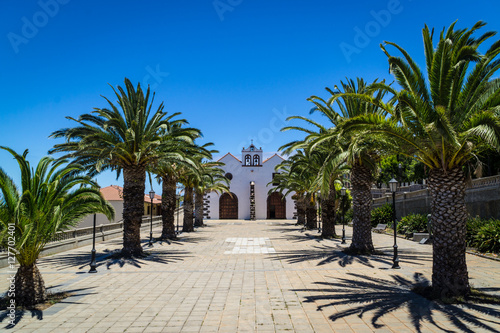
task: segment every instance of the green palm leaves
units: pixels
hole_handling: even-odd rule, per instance
[[[388,58],[390,70],[401,87],[400,91],[384,84],[379,84],[375,87],[394,95],[389,104],[371,101],[365,93],[354,96],[387,111],[388,117],[381,115],[359,115],[342,123],[344,133],[369,133],[380,137],[393,145],[386,150],[416,158],[429,168],[429,188],[432,199],[431,208],[434,235],[433,276],[433,289],[441,297],[465,296],[470,291],[465,256],[465,226],[467,215],[465,203],[465,166],[480,153],[492,148],[500,152],[500,79],[494,77],[500,67],[500,41],[494,41],[483,55],[478,49],[496,33],[490,31],[476,37],[477,32],[486,24],[478,22],[470,29],[455,29],[455,23],[440,33],[438,38],[434,38],[434,31],[425,26],[423,32],[426,72],[421,70],[408,52],[395,43],[388,42],[380,47]],[[388,49],[395,49],[399,56],[392,55]]]
[[[384,108],[392,117],[388,119],[381,117],[362,117],[354,120],[348,125],[360,129],[367,125],[371,131],[384,133],[404,145],[409,155],[413,155],[430,168],[439,168],[446,171],[462,165],[472,157],[490,146],[500,147],[500,125],[499,111],[500,91],[500,79],[492,77],[500,67],[500,59],[496,59],[500,51],[500,41],[494,42],[484,55],[479,53],[478,47],[496,33],[488,32],[476,38],[472,35],[486,24],[479,22],[469,29],[454,30],[455,23],[441,32],[436,46],[434,46],[434,31],[425,26],[423,33],[426,60],[427,78],[408,53],[397,44],[388,42],[381,46],[388,58],[391,73],[395,76],[397,83],[403,88],[399,92],[387,86],[383,88],[394,94],[397,104],[394,109]],[[389,53],[387,46],[394,47],[402,56],[394,56]]]
[[[17,161],[21,172],[21,186],[20,190],[4,171],[0,168],[0,240],[3,247],[7,248],[8,240],[15,239],[16,258],[21,267],[16,275],[16,299],[20,305],[32,305],[45,299],[45,288],[39,272],[35,265],[37,258],[44,247],[54,236],[57,232],[74,226],[86,216],[95,213],[103,213],[110,219],[114,218],[114,211],[111,205],[103,199],[99,191],[89,177],[81,175],[83,170],[82,166],[75,164],[67,165],[65,160],[57,160],[47,157],[42,158],[36,167],[32,169],[27,159],[27,150],[21,155],[6,147],[0,147],[11,153]],[[10,233],[12,224],[16,227],[14,233]]]
[[[200,135],[196,129],[181,128],[187,121],[180,119],[174,119],[178,113],[167,116],[162,102],[153,113],[154,93],[151,97],[149,86],[145,94],[139,83],[136,89],[129,80],[125,78],[125,89],[119,86],[113,90],[117,99],[116,105],[104,96],[110,108],[95,108],[93,114],[85,114],[76,119],[67,117],[78,123],[76,127],[63,129],[55,132],[50,136],[57,138],[66,138],[65,143],[55,145],[50,153],[64,153],[63,157],[73,158],[75,162],[83,165],[91,176],[105,170],[116,170],[119,175],[123,170],[124,182],[124,210],[123,214],[124,228],[124,239],[122,253],[126,256],[143,256],[143,251],[140,241],[140,227],[143,213],[146,169],[152,170],[167,164],[178,163],[190,163],[185,154],[186,146],[192,143],[193,137]]]
[[[126,90],[119,86],[113,90],[118,101],[116,105],[104,96],[110,108],[95,108],[91,114],[83,114],[77,119],[66,117],[78,123],[77,127],[62,129],[51,134],[53,138],[65,138],[67,142],[60,144],[56,144],[50,153],[64,152],[66,157],[71,157],[94,173],[98,173],[106,169],[119,170],[134,166],[144,166],[158,163],[160,159],[160,151],[173,157],[182,158],[174,142],[170,140],[163,140],[162,134],[169,131],[173,126],[178,126],[187,122],[181,119],[173,120],[180,113],[174,113],[168,117],[162,102],[152,114],[154,98],[150,96],[149,86],[145,95],[139,83],[136,90],[129,79],[125,79]],[[183,138],[189,135],[189,131],[177,131],[175,134],[177,138]]]

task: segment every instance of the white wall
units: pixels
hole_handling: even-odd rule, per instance
[[[232,156],[228,154],[219,161],[226,164],[221,168],[233,175],[230,185],[230,191],[238,197],[238,219],[250,219],[250,182],[254,180],[255,184],[256,212],[256,219],[267,219],[267,202],[268,192],[272,185],[268,186],[266,185],[272,181],[272,176],[275,166],[284,160],[276,155],[271,158],[260,166],[242,166],[242,163]],[[219,195],[213,192],[207,195],[209,207],[208,211],[210,219],[219,219]],[[292,198],[293,192],[286,197],[286,219],[292,219],[294,214],[294,202]]]
[[[109,221],[105,215],[101,214],[97,214],[96,219],[96,225],[115,223],[123,219],[122,214],[123,216],[123,201],[119,200],[121,201],[109,201],[110,204],[114,207],[115,211],[115,220],[113,221]],[[82,228],[89,227],[93,226],[93,215],[89,215],[77,225],[77,228]]]

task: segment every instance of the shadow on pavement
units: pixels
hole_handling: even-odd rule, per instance
[[[360,317],[371,315],[371,323],[374,329],[385,327],[379,320],[393,311],[401,309],[408,313],[410,322],[416,332],[428,331],[430,329],[423,327],[424,321],[426,326],[431,325],[444,332],[476,332],[478,327],[486,331],[497,332],[500,324],[500,307],[492,305],[487,302],[482,303],[448,304],[429,300],[413,292],[412,289],[416,287],[424,287],[429,285],[429,281],[419,273],[415,273],[412,281],[400,276],[392,275],[392,281],[353,273],[349,273],[351,278],[335,278],[336,282],[315,282],[319,289],[298,289],[293,291],[306,292],[313,295],[305,297],[306,302],[312,303],[319,302],[323,304],[318,306],[318,311],[331,307],[347,308],[328,317],[333,321],[353,315]],[[443,316],[455,328],[451,329],[442,326],[436,321],[442,321]]]
[[[172,244],[178,245],[191,244],[195,244],[208,241],[213,240],[213,239],[206,237],[188,236],[190,237],[178,237],[177,239],[173,239],[161,240],[159,239],[155,242],[161,245],[174,245]]]
[[[356,263],[373,268],[373,263],[381,263],[389,266],[393,264],[392,259],[392,252],[386,251],[382,254],[374,254],[369,256],[365,255],[352,255],[342,252],[345,248],[339,245],[334,246],[322,245],[320,246],[315,246],[311,249],[285,252],[278,252],[270,257],[274,260],[284,260],[292,264],[309,261],[318,261],[317,266],[323,265],[336,262],[342,267]],[[416,251],[412,251],[407,249],[400,249],[398,255],[400,260],[400,264],[404,265],[405,263],[415,265],[428,265],[432,259],[432,255]],[[377,250],[387,250],[385,247]],[[389,249],[392,251],[392,247]]]
[[[80,304],[80,302],[75,301],[71,301],[71,299],[78,299],[87,295],[97,294],[96,293],[90,292],[84,292],[87,290],[93,288],[82,288],[78,289],[66,290],[64,292],[70,294],[70,296],[42,310],[34,308],[32,309],[16,309],[15,313],[15,317],[12,321],[8,311],[4,311],[0,313],[0,322],[4,322],[6,319],[8,323],[3,329],[12,329],[25,317],[29,315],[33,318],[40,320],[44,319],[43,315],[44,311],[50,313],[52,307],[59,306],[66,304]],[[47,288],[47,290],[50,294],[51,289],[57,288],[57,286]]]
[[[120,258],[120,249],[111,251],[106,249],[101,252],[96,252],[96,261],[97,267],[105,266],[109,269],[112,265],[117,265],[120,267],[127,265],[131,265],[140,268],[142,264],[150,262],[166,264],[176,262],[188,257],[189,252],[176,250],[171,250],[166,247],[166,242],[164,246],[158,242],[152,249],[145,246],[145,251],[149,255],[143,258]],[[62,255],[61,254],[43,258],[43,260],[38,264],[39,268],[44,269],[63,270],[69,268],[77,268],[81,270],[89,268],[91,258],[91,254],[87,252],[79,252]]]

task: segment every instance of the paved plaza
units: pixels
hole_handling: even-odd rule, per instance
[[[145,247],[152,255],[140,260],[113,260],[109,256],[120,249],[121,238],[97,244],[98,273],[89,275],[90,246],[40,259],[39,266],[49,291],[70,291],[73,296],[43,311],[27,311],[18,314],[19,323],[10,331],[22,332],[325,332],[500,332],[500,306],[486,304],[462,306],[436,304],[409,291],[417,284],[425,285],[431,277],[433,247],[398,238],[401,270],[391,269],[393,237],[382,234],[372,234],[377,249],[387,254],[367,257],[349,256],[340,251],[350,244],[342,245],[340,240],[320,240],[317,231],[303,231],[291,221],[282,220],[242,221],[210,221],[195,232],[181,235],[178,241],[155,243],[153,248]],[[471,285],[478,289],[500,296],[500,262],[467,254]],[[7,267],[0,270],[2,292],[7,290]],[[9,331],[4,313],[0,331]],[[161,230],[155,229],[155,235],[159,236]],[[337,233],[341,233],[341,227],[337,225]],[[352,230],[347,228],[348,239]]]

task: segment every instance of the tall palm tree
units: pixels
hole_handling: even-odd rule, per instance
[[[176,161],[183,158],[182,152],[178,150],[178,145],[162,140],[163,131],[169,127],[178,113],[167,116],[162,102],[153,113],[154,93],[151,97],[149,86],[145,95],[139,83],[135,89],[129,79],[125,78],[125,90],[119,86],[113,90],[118,100],[116,105],[104,96],[110,108],[95,108],[91,114],[83,114],[78,119],[66,117],[78,123],[76,127],[62,129],[51,134],[52,138],[66,138],[66,143],[56,144],[50,153],[65,153],[63,158],[74,158],[75,162],[81,164],[93,175],[106,170],[116,170],[118,175],[123,172],[124,183],[123,190],[124,207],[123,214],[124,229],[122,254],[127,257],[144,255],[140,239],[140,227],[144,210],[144,201],[146,169],[168,158]],[[183,120],[176,120],[175,124],[183,123]]]
[[[196,167],[192,168],[182,167],[179,173],[179,180],[184,186],[184,209],[183,232],[190,232],[194,231],[194,213],[193,208],[195,190],[203,179],[203,165],[204,167],[203,159],[212,159],[212,154],[218,152],[215,150],[208,150],[207,148],[213,145],[213,143],[207,143],[201,146],[197,146],[198,151],[192,152],[192,157],[195,162],[196,160]]]
[[[467,213],[465,203],[465,179],[464,166],[478,154],[489,147],[500,150],[500,78],[492,78],[500,67],[500,40],[495,40],[483,55],[477,49],[496,32],[487,32],[477,37],[472,36],[486,24],[478,21],[471,29],[455,29],[455,23],[440,33],[436,45],[434,45],[434,31],[425,26],[423,30],[424,49],[427,70],[425,75],[407,52],[396,43],[385,42],[401,53],[402,57],[392,56],[382,44],[382,49],[388,57],[390,70],[403,90],[398,91],[388,86],[383,87],[396,96],[397,104],[393,109],[379,102],[375,103],[378,107],[384,107],[392,116],[387,119],[381,116],[363,116],[345,123],[347,129],[368,130],[372,133],[382,133],[394,142],[395,152],[412,157],[423,163],[430,170],[428,185],[432,199],[431,208],[433,232],[433,263],[432,286],[437,296],[450,297],[467,295],[470,291],[465,254],[465,241]],[[362,100],[371,101],[369,97],[363,96]]]
[[[85,216],[95,213],[103,213],[110,219],[114,218],[114,209],[102,196],[95,183],[87,176],[81,176],[83,169],[80,165],[73,164],[67,165],[65,160],[55,160],[46,156],[40,160],[36,168],[31,169],[30,164],[26,159],[28,153],[27,149],[21,156],[7,147],[0,147],[11,153],[17,161],[21,172],[21,189],[19,189],[10,177],[0,167],[0,245],[13,252],[19,265],[15,278],[15,299],[17,305],[30,306],[46,301],[47,295],[43,279],[36,265],[36,261],[46,244],[51,241],[55,234],[72,226],[76,226]]]
[[[283,128],[282,131],[292,130],[298,130],[308,134],[304,139],[291,142],[285,145],[280,148],[287,154],[291,154],[298,149],[303,149],[308,152],[308,159],[298,163],[304,163],[304,167],[312,171],[317,175],[314,182],[315,190],[320,190],[319,202],[321,209],[321,218],[322,224],[321,233],[321,238],[334,238],[336,235],[335,229],[336,217],[336,211],[338,210],[339,194],[334,184],[341,182],[341,177],[346,173],[348,169],[345,162],[347,155],[343,152],[340,144],[335,140],[323,141],[320,145],[315,145],[316,140],[329,129],[310,119],[299,116],[292,116],[287,120],[297,119],[306,121],[307,123],[316,127],[316,132],[312,130],[296,126],[288,126]]]
[[[178,149],[183,152],[184,160],[173,161],[170,157],[160,161],[156,165],[149,168],[150,171],[158,175],[158,181],[162,183],[162,233],[160,239],[164,240],[177,238],[175,230],[175,216],[177,180],[179,177],[179,172],[184,168],[197,173],[198,163],[194,157],[199,151],[199,147],[193,143],[195,139],[201,137],[201,133],[198,129],[190,128],[185,128],[179,124],[171,126],[162,133],[162,140],[168,141],[178,144]]]
[[[384,89],[375,89],[376,81],[369,85],[362,79],[358,78],[356,82],[349,80],[345,83],[341,81],[341,89],[335,86],[337,91],[327,90],[332,96],[326,101],[316,96],[312,96],[309,100],[317,106],[311,112],[319,111],[332,122],[333,127],[322,132],[313,139],[311,149],[319,147],[325,142],[334,142],[342,146],[347,155],[347,163],[351,170],[351,181],[352,187],[351,192],[353,204],[353,233],[350,251],[354,253],[374,253],[374,248],[371,233],[371,187],[374,181],[374,174],[382,149],[387,143],[381,138],[367,135],[367,133],[357,133],[349,134],[342,131],[342,124],[347,120],[362,115],[378,115],[382,117],[387,113],[384,109],[372,103],[351,96],[351,95],[362,94],[370,96],[371,100],[378,101],[382,100],[386,93]],[[339,111],[334,110],[335,105]]]

